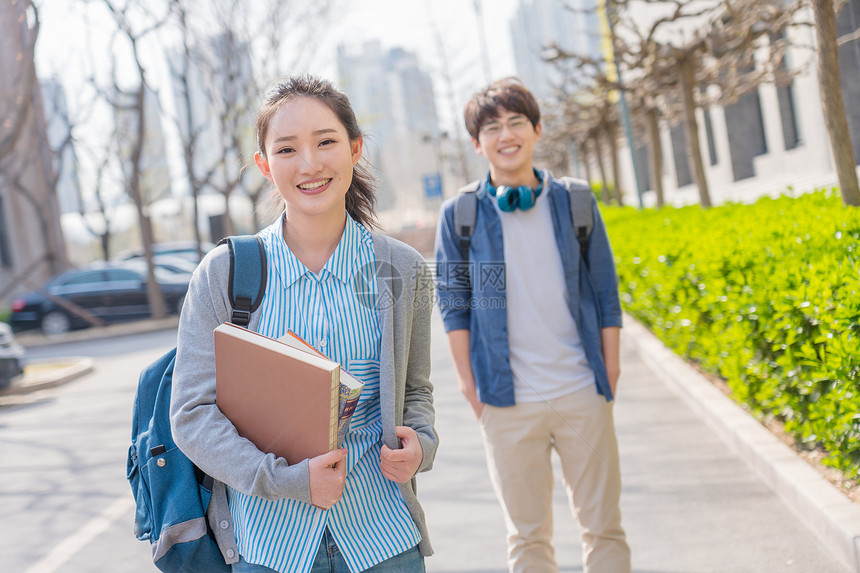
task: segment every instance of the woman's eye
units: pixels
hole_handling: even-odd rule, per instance
[[[326,139],[320,142],[321,147],[322,146],[325,145],[329,145],[335,143],[335,140],[331,139]]]
[[[287,148],[283,148],[277,151],[278,154],[286,154],[291,153],[295,150],[293,148],[285,147]]]

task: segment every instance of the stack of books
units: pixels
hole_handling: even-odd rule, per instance
[[[229,323],[224,323],[215,329],[216,404],[236,428],[239,434],[254,443],[260,450],[286,459],[291,465],[336,449],[343,440],[363,387],[362,383],[292,332],[277,340]]]

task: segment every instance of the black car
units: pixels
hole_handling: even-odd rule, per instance
[[[153,255],[153,264],[158,267],[175,274],[183,274],[192,275],[198,264],[194,262],[186,256],[173,255]],[[136,264],[142,266],[146,264],[144,256],[142,255],[118,260],[117,263],[123,265],[131,265]]]
[[[107,323],[118,322],[147,318],[151,315],[147,298],[145,265],[125,263],[97,263],[64,272],[52,278],[42,288],[50,297],[39,291],[30,292],[13,300],[11,326],[17,330],[40,328],[45,335],[61,334],[75,328],[83,328],[91,324],[53,299],[58,298],[68,301]],[[190,274],[173,273],[156,267],[155,274],[170,313],[178,313],[182,306],[190,278]]]
[[[196,241],[190,240],[173,241],[153,243],[151,247],[154,256],[166,255],[184,258],[196,264],[200,261],[198,253]],[[144,252],[142,248],[124,252],[119,254],[118,258],[124,260],[144,257]],[[201,246],[204,255],[210,250],[216,246],[212,243],[207,241],[202,241]]]
[[[6,323],[0,322],[0,390],[10,385],[15,378],[23,373],[25,358],[25,353],[24,349],[16,340],[11,328]]]

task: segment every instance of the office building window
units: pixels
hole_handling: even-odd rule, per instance
[[[839,48],[839,61],[843,98],[845,104],[850,136],[854,150],[856,164],[860,164],[860,40],[857,39],[843,43]],[[837,36],[844,37],[857,31],[860,27],[860,0],[849,0],[838,14],[836,20]]]
[[[682,187],[693,183],[690,164],[689,163],[687,153],[687,139],[685,129],[685,123],[682,121],[675,125],[669,127],[670,135],[672,146],[672,151],[675,167],[677,186]]]
[[[768,148],[765,136],[764,125],[759,94],[756,89],[749,93],[739,97],[736,103],[725,107],[726,126],[730,145],[730,157],[735,181],[755,176],[754,157],[767,153]]]
[[[800,138],[794,101],[793,88],[793,83],[789,85],[778,87],[777,91],[783,135],[785,150],[795,149],[800,143]]]
[[[717,164],[717,160],[716,147],[710,108],[704,108],[703,110],[704,124],[710,165],[713,166]]]
[[[11,245],[9,241],[9,226],[4,208],[3,197],[0,197],[0,266],[8,267],[12,267],[11,249]]]

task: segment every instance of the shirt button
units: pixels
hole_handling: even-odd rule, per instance
[[[224,520],[220,521],[219,525],[221,529],[228,529],[229,525],[228,521],[227,520]]]
[[[326,347],[327,345],[327,340],[325,339],[321,339],[320,344],[321,347]]]
[[[234,550],[230,549],[226,552],[228,558],[233,558],[235,554]]]

